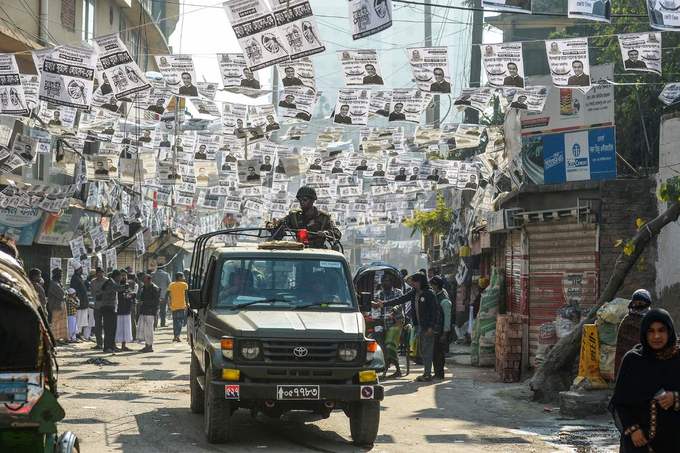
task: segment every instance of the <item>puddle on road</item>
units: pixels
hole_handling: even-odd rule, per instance
[[[613,451],[617,451],[619,443],[619,433],[613,425],[597,424],[561,424],[557,425],[524,426],[519,429],[509,430],[512,433],[524,435],[535,435],[540,439],[556,447],[568,447],[572,453],[608,453]]]

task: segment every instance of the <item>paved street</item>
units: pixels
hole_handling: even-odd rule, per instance
[[[106,355],[90,350],[92,342],[63,347],[59,349],[61,402],[68,414],[61,429],[71,429],[81,438],[82,452],[156,452],[269,451],[276,452],[299,451],[340,452],[363,451],[351,445],[348,421],[342,412],[336,412],[327,420],[308,422],[297,416],[281,420],[272,420],[261,416],[254,420],[247,411],[238,411],[236,438],[230,445],[210,445],[204,440],[201,415],[190,414],[188,378],[190,351],[186,342],[172,344],[170,327],[160,329],[153,353],[141,354],[134,352]],[[560,443],[560,439],[578,447],[600,439],[604,445],[613,430],[607,419],[573,421],[560,419],[557,408],[547,413],[543,406],[526,402],[527,392],[520,387],[498,384],[492,371],[468,367],[456,367],[454,379],[435,384],[418,384],[411,382],[416,375],[413,369],[410,378],[386,382],[386,399],[383,406],[379,437],[372,452],[408,452],[437,450],[449,452],[525,452],[576,451]],[[83,364],[91,358],[105,358],[115,365]],[[614,451],[586,446],[577,451],[592,453]]]

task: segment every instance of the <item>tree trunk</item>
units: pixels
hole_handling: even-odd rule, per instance
[[[639,230],[632,240],[635,248],[631,255],[627,255],[623,252],[618,256],[611,276],[596,304],[574,330],[558,341],[548,354],[544,363],[536,372],[530,382],[530,387],[534,394],[534,399],[542,402],[555,401],[560,391],[568,390],[574,377],[574,366],[579,354],[583,325],[594,322],[597,310],[604,304],[612,300],[622,285],[627,275],[650,241],[657,236],[666,225],[678,219],[680,212],[680,202],[676,201],[669,205],[666,210]]]

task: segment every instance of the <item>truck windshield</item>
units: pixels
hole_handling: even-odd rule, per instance
[[[316,307],[326,305],[352,307],[353,301],[345,269],[341,261],[310,259],[268,259],[232,259],[224,261],[220,273],[216,308],[236,308],[240,306],[253,306],[259,308],[266,305],[277,307]]]

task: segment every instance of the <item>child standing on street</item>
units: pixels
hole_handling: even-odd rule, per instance
[[[66,296],[67,322],[68,330],[68,342],[71,343],[77,342],[76,336],[78,332],[77,317],[77,312],[80,302],[76,294],[76,290],[72,288],[68,288]]]
[[[182,272],[175,273],[175,279],[168,287],[169,304],[172,312],[174,342],[180,342],[180,336],[182,328],[186,322],[186,310],[187,306],[186,301],[186,292],[188,289],[188,285]]]

